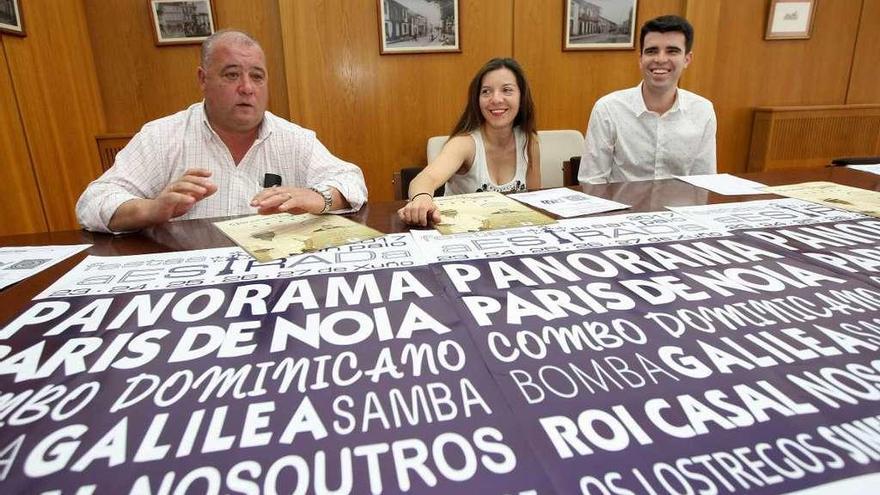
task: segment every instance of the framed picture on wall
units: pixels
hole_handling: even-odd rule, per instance
[[[0,0],[0,32],[20,36],[25,36],[24,26],[19,3],[19,0]]]
[[[806,39],[810,38],[814,12],[817,0],[771,0],[765,36],[765,40],[792,39]]]
[[[459,24],[459,0],[377,0],[381,54],[448,52],[461,52]]]
[[[634,49],[634,33],[636,24],[637,0],[564,0],[565,8],[563,36],[563,50],[589,50]]]
[[[155,41],[157,45],[199,44],[215,32],[215,22],[211,0],[147,0],[149,4]]]

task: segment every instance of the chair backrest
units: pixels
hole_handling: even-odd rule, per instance
[[[563,177],[563,162],[567,161],[574,156],[580,156],[583,149],[584,137],[578,130],[548,130],[538,131],[540,150],[542,187],[562,187],[566,182]]]
[[[395,200],[400,200],[407,199],[408,195],[408,190],[410,182],[425,168],[418,165],[418,167],[405,167],[398,171],[393,173],[392,183],[393,187]],[[434,193],[434,197],[443,196],[445,189],[445,185],[441,185]]]
[[[426,153],[426,157],[427,161],[426,164],[430,164],[436,157],[439,153],[443,146],[449,138],[449,136],[434,136],[429,138],[427,142]]]
[[[563,163],[563,186],[573,186],[579,184],[578,176],[581,157],[580,154],[572,157]]]
[[[125,147],[133,136],[132,134],[102,134],[95,137],[98,149],[102,172],[107,170],[114,164],[116,153]]]

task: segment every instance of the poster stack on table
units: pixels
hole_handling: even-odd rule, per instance
[[[438,197],[434,199],[442,220],[433,227],[442,234],[455,234],[469,232],[486,231],[525,226],[546,225],[555,223],[554,219],[497,192],[482,192],[476,193]]]
[[[557,493],[790,493],[816,486],[814,493],[870,493],[878,484],[880,456],[880,220],[792,199],[560,221],[556,224],[450,235],[427,231],[393,235],[262,264],[236,248],[119,258],[90,257],[0,328],[3,407],[0,411],[0,484],[11,493],[51,491],[109,493]]]
[[[270,215],[255,215],[217,222],[215,226],[258,261],[264,262],[351,243],[375,238],[381,236],[381,232],[338,215],[326,215],[277,213]]]
[[[880,218],[880,192],[828,182],[819,181],[765,188],[767,192],[799,199],[846,210],[853,211]]]

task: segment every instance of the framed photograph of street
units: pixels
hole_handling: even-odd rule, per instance
[[[0,0],[0,32],[20,36],[25,36],[24,26],[19,3],[19,0]]]
[[[459,21],[459,0],[377,0],[381,54],[429,53],[440,52],[461,52]]]
[[[771,0],[765,36],[765,40],[794,39],[810,39],[812,24],[817,0]]]
[[[565,8],[563,36],[563,50],[590,50],[633,49],[637,7],[637,0],[564,0]]]
[[[211,0],[147,0],[149,4],[155,42],[157,46],[188,44],[199,44],[215,32],[215,22]]]

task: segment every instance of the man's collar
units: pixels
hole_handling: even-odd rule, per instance
[[[630,97],[627,104],[636,117],[640,116],[649,111],[644,101],[642,90],[643,80],[639,83],[630,94]]]
[[[273,129],[272,122],[267,116],[268,111],[264,111],[263,117],[261,121],[259,131],[258,130],[257,142],[261,141],[269,137],[272,133]]]
[[[644,99],[642,89],[644,82],[643,79],[634,90],[632,97],[627,101],[630,108],[636,116],[640,116],[648,112],[656,113],[648,109]],[[666,112],[664,114],[674,113],[680,110],[680,97],[681,93],[678,87],[676,87],[676,95],[672,107]]]
[[[259,142],[267,138],[272,134],[273,128],[272,120],[267,118],[268,111],[264,111],[264,114],[260,124],[257,136],[254,143]],[[200,117],[205,129],[211,135],[217,136],[218,140],[220,138],[209,121],[205,107],[205,102],[202,100],[200,109],[202,113]]]

